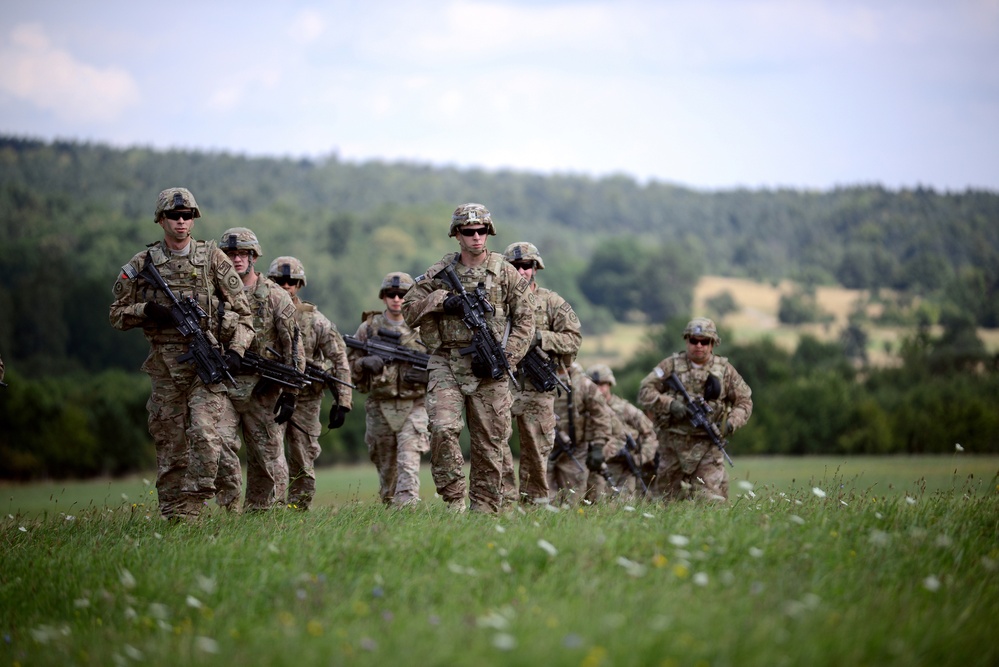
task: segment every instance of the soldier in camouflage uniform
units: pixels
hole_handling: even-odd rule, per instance
[[[411,364],[402,362],[387,362],[377,355],[365,355],[363,350],[352,347],[349,351],[352,370],[360,391],[368,395],[365,402],[366,422],[365,442],[371,459],[379,473],[379,496],[385,505],[408,506],[420,503],[420,455],[430,450],[429,420],[425,403],[427,372],[415,370]],[[408,273],[394,272],[386,275],[381,284],[379,296],[385,305],[384,311],[370,311],[362,313],[362,322],[354,337],[363,342],[385,330],[399,334],[399,344],[418,352],[427,353],[426,347],[419,338],[419,331],[407,325],[402,315],[402,301],[415,282]]]
[[[273,260],[268,269],[268,278],[285,290],[295,305],[295,321],[301,336],[300,353],[305,360],[330,373],[343,382],[352,383],[345,344],[335,325],[318,310],[315,305],[301,299],[297,293],[307,285],[304,265],[296,257],[284,256]],[[287,492],[287,505],[293,509],[308,510],[315,496],[316,484],[314,465],[322,451],[318,439],[321,432],[320,414],[324,388],[322,384],[312,384],[300,390],[293,418],[283,424],[290,482]],[[329,428],[335,429],[344,425],[346,414],[352,409],[352,392],[348,385],[336,384],[333,404],[329,417]],[[284,501],[280,495],[278,501]]]
[[[421,337],[431,351],[427,404],[431,433],[431,468],[437,491],[453,511],[464,511],[465,483],[459,437],[462,427],[462,408],[466,411],[471,443],[471,469],[468,493],[472,511],[498,512],[505,504],[502,475],[512,429],[510,409],[512,404],[508,378],[476,377],[470,355],[463,355],[458,351],[471,343],[472,333],[462,320],[461,297],[450,292],[440,273],[449,265],[453,267],[465,289],[471,293],[481,284],[494,311],[485,318],[496,340],[503,342],[509,368],[515,368],[534,337],[534,311],[537,303],[527,283],[501,254],[486,250],[486,237],[496,233],[489,211],[480,204],[470,203],[458,207],[453,213],[449,235],[457,238],[461,252],[448,254],[416,280],[415,286],[407,292],[402,308],[407,324],[421,329]]]
[[[288,485],[289,473],[284,451],[284,423],[291,418],[296,408],[298,388],[278,385],[248,372],[237,373],[235,387],[229,390],[234,410],[218,420],[228,434],[227,443],[220,462],[217,502],[226,509],[237,510],[242,480],[238,454],[240,433],[247,449],[247,485],[244,503],[245,511],[261,511],[284,502]],[[253,268],[262,251],[256,235],[246,227],[233,227],[222,234],[220,246],[233,263],[239,275],[251,309],[255,334],[251,349],[262,357],[274,358],[268,347],[279,354],[277,361],[304,371],[305,357],[301,349],[300,335],[295,320],[296,308],[287,292]]]
[[[567,368],[568,374],[562,378],[572,389],[572,414],[570,419],[570,402],[566,395],[555,401],[557,424],[556,440],[565,443],[574,443],[571,452],[564,452],[548,462],[548,480],[551,501],[562,500],[573,503],[582,500],[588,487],[588,478],[606,468],[603,455],[604,448],[612,439],[612,412],[603,395],[577,362]]]
[[[660,460],[654,491],[665,496],[667,500],[695,498],[717,500],[728,500],[728,478],[723,462],[723,454],[711,441],[706,433],[691,426],[683,397],[666,382],[674,371],[691,397],[702,395],[713,409],[712,417],[724,438],[746,424],[751,415],[753,407],[750,388],[727,359],[713,354],[713,347],[721,343],[714,322],[706,318],[696,318],[689,322],[683,333],[687,349],[664,359],[640,384],[639,405],[650,413],[656,425],[660,447]]]
[[[193,241],[190,232],[201,211],[189,189],[170,187],[159,194],[153,219],[165,232],[164,238],[133,257],[122,269],[113,289],[114,300],[109,312],[111,326],[122,331],[140,326],[152,348],[141,369],[150,376],[152,389],[147,405],[149,431],[157,451],[157,492],[161,515],[168,519],[197,518],[205,502],[216,494],[215,481],[221,453],[226,447],[217,417],[233,409],[224,384],[203,385],[193,365],[176,361],[189,349],[185,337],[179,333],[170,314],[170,298],[139,275],[147,261],[153,263],[177,298],[194,297],[208,316],[200,325],[213,338],[228,346],[227,358],[234,368],[252,340],[253,330],[249,305],[234,267],[213,241]]]
[[[603,394],[613,412],[612,425],[612,436],[603,452],[610,474],[622,497],[634,497],[636,489],[641,487],[627,461],[622,448],[626,446],[626,436],[630,435],[638,447],[638,451],[629,451],[636,467],[640,470],[644,462],[652,461],[659,446],[653,423],[643,412],[624,398],[612,393],[612,387],[616,385],[616,380],[609,366],[602,364],[591,366],[587,373]],[[607,492],[606,483],[601,476],[591,475],[590,482],[595,491],[596,498]]]
[[[549,493],[547,470],[547,459],[554,445],[555,417],[554,408],[555,392],[538,392],[522,371],[517,371],[517,382],[512,385],[513,401],[512,413],[517,421],[520,445],[519,500],[526,503],[549,502]],[[530,285],[537,301],[535,313],[535,336],[531,346],[540,348],[549,358],[554,357],[562,367],[572,365],[582,340],[579,320],[570,305],[554,291],[539,287],[536,281],[536,272],[545,268],[537,247],[530,243],[518,242],[507,247],[503,255]],[[514,480],[512,456],[505,464],[504,478],[505,496],[517,498]]]

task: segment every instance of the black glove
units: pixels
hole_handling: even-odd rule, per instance
[[[338,429],[344,425],[346,415],[349,411],[349,409],[337,404],[331,406],[329,417],[329,422],[328,427],[331,429]]]
[[[227,350],[225,353],[225,363],[230,373],[234,375],[240,372],[242,364],[242,359],[240,355],[233,350]]]
[[[384,368],[384,361],[380,356],[373,355],[363,357],[360,361],[361,368],[371,375],[377,375],[381,373]]]
[[[670,416],[675,420],[683,419],[687,414],[687,409],[683,399],[677,397],[672,400],[669,407]]]
[[[143,311],[144,315],[158,325],[162,327],[166,327],[175,326],[175,322],[172,316],[170,308],[155,302],[146,302]]]
[[[597,472],[601,470],[605,464],[602,448],[602,446],[596,445],[591,445],[588,451],[586,462],[586,466],[590,471]]]
[[[461,296],[457,294],[452,294],[445,299],[443,303],[443,313],[450,315],[463,315],[463,300]]]
[[[288,422],[292,417],[296,407],[297,399],[295,395],[283,391],[278,398],[276,402],[274,412],[276,416],[275,423],[282,424]]]

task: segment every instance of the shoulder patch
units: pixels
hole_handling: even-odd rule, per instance
[[[138,272],[134,266],[129,263],[121,267],[121,273],[120,277],[123,279],[134,280],[138,276]]]
[[[661,379],[665,377],[665,373],[663,369],[661,368],[662,367],[656,366],[654,370],[654,374],[655,373],[657,377]]]
[[[234,270],[228,273],[224,278],[227,289],[231,292],[235,292],[242,289],[242,282]]]

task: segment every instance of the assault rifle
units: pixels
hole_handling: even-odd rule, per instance
[[[245,354],[241,365],[242,369],[260,376],[265,379],[280,385],[301,389],[315,382],[332,388],[332,383],[338,383],[354,389],[354,385],[339,379],[311,362],[307,362],[305,371],[301,372],[296,368],[270,358],[264,357],[249,349]],[[276,356],[280,356],[274,349],[268,347],[267,351]]]
[[[557,375],[557,363],[537,346],[530,348],[517,367],[518,371],[524,374],[538,392],[549,392],[559,387],[567,393],[569,389]]]
[[[645,494],[649,494],[649,489],[641,474],[641,470],[634,458],[632,452],[637,452],[641,450],[633,438],[630,434],[626,434],[626,442],[618,454],[624,458],[631,473],[636,479],[641,486]]]
[[[458,351],[463,356],[472,354],[472,369],[476,377],[498,380],[506,373],[516,383],[516,378],[511,370],[503,348],[493,336],[485,319],[486,314],[494,312],[494,308],[487,300],[483,283],[479,284],[474,293],[470,294],[466,291],[452,265],[446,265],[443,270],[444,280],[455,294],[461,297],[462,309],[462,319],[473,335],[471,345]]]
[[[711,421],[709,415],[714,411],[701,395],[695,399],[690,396],[677,375],[673,371],[666,382],[679,392],[685,401],[691,425],[696,428],[704,430],[715,446],[721,450],[725,459],[734,468],[734,464],[726,450],[727,442],[720,432],[716,424]]]
[[[349,336],[343,336],[344,340],[348,347],[363,351],[366,356],[378,356],[386,362],[398,362],[409,363],[418,371],[427,371],[430,355],[406,347],[401,344],[401,333],[383,328],[379,328],[377,334],[365,341]]]
[[[231,383],[235,383],[216,341],[202,330],[199,323],[202,318],[207,318],[207,314],[193,297],[189,295],[179,300],[152,262],[148,250],[145,263],[139,274],[165,293],[171,302],[170,312],[176,328],[188,341],[188,351],[177,357],[177,362],[194,364],[197,374],[204,384],[209,385],[227,380]]]
[[[308,379],[310,383],[320,383],[324,385],[332,392],[333,386],[333,382],[355,389],[355,385],[342,380],[315,364],[307,361],[305,371],[305,375]]]

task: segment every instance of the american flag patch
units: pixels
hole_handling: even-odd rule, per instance
[[[121,278],[126,279],[133,280],[138,276],[138,272],[133,265],[129,264],[125,264],[122,268]]]

